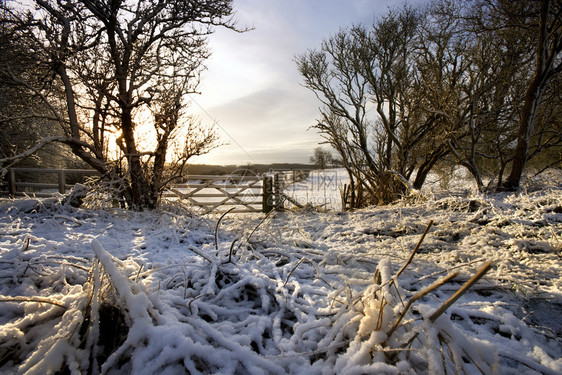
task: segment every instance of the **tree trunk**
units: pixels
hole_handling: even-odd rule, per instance
[[[515,153],[510,174],[502,188],[504,190],[515,190],[519,188],[521,177],[529,156],[529,145],[534,128],[534,125],[539,104],[548,84],[553,74],[555,57],[560,53],[560,35],[556,36],[554,40],[548,40],[549,36],[547,28],[549,9],[551,1],[545,0],[542,4],[539,22],[539,33],[536,54],[536,63],[535,72],[533,77],[526,92],[524,105],[522,111]],[[552,43],[552,49],[548,43]]]
[[[87,163],[92,167],[104,175],[110,173],[104,161],[100,150],[95,150],[96,155],[94,156],[80,145],[80,129],[77,116],[75,97],[71,82],[63,63],[59,63],[56,69],[56,72],[61,79],[64,87],[66,100],[67,110],[70,126],[71,138],[78,142],[63,142],[69,145],[73,153]]]
[[[158,144],[155,152],[151,186],[150,187],[150,194],[151,192],[150,201],[157,205],[160,198],[160,194],[164,176],[164,172],[166,160],[166,152],[168,145],[169,134],[167,132],[161,136],[162,138],[158,140]]]
[[[134,137],[134,124],[132,118],[132,110],[126,105],[122,105],[121,123],[123,139],[125,144],[125,149],[128,166],[129,177],[130,181],[129,184],[130,202],[128,202],[131,209],[140,211],[146,209],[154,209],[156,206],[156,202],[152,202],[150,192],[149,185],[145,177],[141,161],[141,157],[136,146],[136,141]]]
[[[519,188],[521,177],[529,156],[529,145],[532,133],[533,132],[537,109],[541,94],[537,86],[536,77],[527,91],[524,104],[522,116],[518,133],[517,142],[514,157],[512,164],[511,173],[503,185],[503,189],[508,190],[515,190]]]
[[[429,156],[419,167],[413,184],[413,188],[417,190],[421,189],[430,171],[432,170],[436,163],[449,153],[449,151],[445,145],[441,145],[433,152]]]

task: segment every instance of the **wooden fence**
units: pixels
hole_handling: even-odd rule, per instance
[[[223,211],[232,208],[232,212],[263,212],[267,213],[275,209],[282,209],[282,184],[278,174],[246,176],[228,175],[221,176],[205,175],[190,175],[188,183],[172,185],[169,189],[164,192],[163,197],[172,201],[178,200],[185,201],[191,206],[199,209],[203,215],[215,211]],[[6,183],[2,183],[2,189],[0,193],[7,194],[13,197],[22,196],[49,197],[57,193],[64,194],[74,185],[67,182],[67,176],[72,175],[94,175],[99,174],[96,170],[61,169],[18,168],[8,168]],[[46,180],[56,180],[56,184],[52,182],[27,182],[33,180],[30,176],[37,174],[53,175]],[[26,175],[26,181],[20,181],[16,175]]]
[[[13,197],[17,196],[32,195],[38,197],[49,197],[56,193],[64,194],[75,185],[72,183],[67,183],[67,177],[70,175],[96,175],[100,173],[94,170],[72,169],[53,169],[31,168],[9,168],[7,174],[7,181],[2,184],[2,193],[6,193]],[[16,178],[16,174],[25,175],[54,175],[46,178],[47,182],[28,182],[33,180],[37,181],[39,178],[27,178],[26,181],[20,181]],[[56,183],[50,182],[52,180],[56,180]]]

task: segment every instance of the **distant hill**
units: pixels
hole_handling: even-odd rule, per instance
[[[235,165],[229,165],[225,166],[217,165],[193,164],[187,166],[187,174],[196,175],[225,175],[241,170],[248,170],[258,174],[274,171],[301,170],[313,170],[315,166],[311,164],[289,163],[274,163],[272,164],[257,164]]]

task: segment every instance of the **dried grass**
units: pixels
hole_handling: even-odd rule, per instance
[[[425,287],[422,282],[438,274],[419,277],[419,291],[411,295],[400,287],[400,278],[414,259],[431,227],[430,221],[405,263],[395,273],[389,259],[378,262],[372,281],[367,280],[363,289],[358,290],[342,276],[343,284],[336,288],[325,279],[323,265],[316,260],[323,258],[312,249],[291,252],[273,249],[253,250],[250,240],[269,216],[261,221],[240,244],[238,238],[229,245],[219,243],[219,226],[226,213],[215,224],[215,242],[205,249],[189,245],[185,247],[202,260],[195,266],[181,263],[153,270],[140,265],[133,271],[125,269],[123,263],[112,257],[98,244],[93,243],[95,256],[80,292],[58,296],[73,303],[62,303],[39,297],[3,297],[0,303],[38,303],[49,316],[41,325],[50,329],[48,336],[34,337],[26,348],[17,339],[6,343],[0,350],[0,364],[9,361],[21,364],[20,369],[29,373],[56,372],[109,373],[113,371],[129,372],[151,359],[147,356],[137,364],[131,362],[149,352],[150,345],[157,345],[156,351],[166,350],[176,340],[187,348],[183,355],[164,361],[156,371],[174,367],[189,373],[212,373],[224,371],[226,364],[214,358],[213,351],[238,360],[235,371],[248,373],[258,366],[273,374],[285,372],[292,357],[304,358],[312,364],[319,363],[339,374],[358,367],[368,372],[382,364],[395,369],[408,367],[413,372],[452,373],[494,372],[497,366],[497,357],[483,355],[489,348],[458,331],[445,312],[491,268],[489,261],[436,310],[428,310],[423,301],[459,275],[448,268],[447,275]],[[245,346],[238,346],[226,340],[213,324],[230,322],[235,316],[240,332],[256,323],[256,317],[263,317],[261,337],[255,337]],[[181,330],[167,342],[153,343],[156,332],[167,332],[165,313],[171,308],[182,324]],[[322,281],[328,288],[320,289],[311,297],[303,292],[298,282],[304,278]],[[251,271],[277,264],[280,257],[287,260],[257,282]],[[320,298],[333,303],[321,313],[311,309],[308,298]],[[81,273],[87,268],[75,262],[51,260],[60,267],[73,266]],[[235,251],[237,243],[251,250],[252,256],[241,262],[243,256]],[[180,289],[163,307],[156,296]],[[284,353],[277,348],[290,342],[303,350]],[[152,276],[160,281],[154,291],[148,291],[145,280]],[[191,345],[205,348],[206,353],[190,351]],[[37,267],[37,278],[50,275]],[[38,266],[30,262],[23,272]],[[26,241],[24,251],[34,244]],[[474,261],[459,266],[473,265]],[[240,309],[232,312],[232,306]],[[270,355],[277,349],[278,355]]]

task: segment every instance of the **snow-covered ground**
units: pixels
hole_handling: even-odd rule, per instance
[[[296,210],[272,214],[227,214],[221,221],[218,215],[200,217],[170,204],[154,212],[137,213],[118,210],[80,209],[34,200],[4,200],[0,205],[0,373],[44,374],[48,373],[129,374],[397,374],[440,373],[561,374],[562,366],[562,184],[558,180],[546,187],[516,194],[420,195],[393,205],[345,213]],[[491,269],[442,313],[440,307],[490,261]],[[433,224],[409,264],[409,258],[431,220]]]
[[[296,178],[290,174],[286,175],[286,180],[284,184],[283,191],[290,199],[302,206],[310,206],[315,207],[323,211],[329,210],[334,211],[338,211],[342,209],[341,196],[345,184],[349,184],[349,178],[347,172],[342,168],[334,168],[336,169],[315,170],[310,172],[305,181],[291,182]],[[291,202],[287,201],[286,203],[288,207],[295,207]]]

